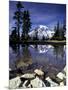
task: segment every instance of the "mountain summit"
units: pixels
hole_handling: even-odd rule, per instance
[[[50,30],[46,25],[44,26],[45,25],[40,25],[38,26],[33,30],[30,32],[29,31],[29,36],[32,38],[37,36],[40,41],[44,36],[45,39],[50,38],[54,35],[54,31]]]

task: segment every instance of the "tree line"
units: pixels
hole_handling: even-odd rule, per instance
[[[24,6],[20,3],[22,2],[18,2],[16,5],[17,10],[14,12],[13,20],[15,20],[15,24],[14,27],[11,28],[13,29],[9,38],[10,38],[10,42],[15,43],[19,43],[20,41],[24,41],[31,40],[31,38],[28,34],[30,30],[32,23],[31,24],[30,14],[29,10],[24,10]],[[61,28],[59,23],[60,22],[58,22],[54,29],[55,33],[51,39],[52,40],[65,40],[66,38],[65,37],[66,27],[65,22]],[[37,32],[38,33],[37,31],[34,38],[33,36],[33,40],[38,40]],[[50,38],[46,38],[43,36],[42,40],[47,40]],[[22,28],[22,32],[20,31]]]
[[[65,34],[66,36],[66,24],[64,23],[61,28],[59,21],[56,26],[54,28],[55,33],[51,39],[52,41],[52,39],[55,40],[65,40],[66,38]]]

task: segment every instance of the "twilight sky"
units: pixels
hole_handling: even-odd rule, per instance
[[[65,19],[66,21],[66,5],[62,4],[54,4],[40,3],[26,2],[22,2],[22,3],[24,7],[23,11],[24,10],[29,10],[30,12],[31,20],[32,24],[32,28],[35,28],[35,26],[42,25],[46,25],[50,28],[51,28],[55,27],[53,26],[56,25],[57,21],[60,21],[61,25]],[[17,1],[10,1],[9,4],[9,29],[12,29],[10,28],[14,26],[14,24],[13,17],[14,13],[16,10],[16,5]]]

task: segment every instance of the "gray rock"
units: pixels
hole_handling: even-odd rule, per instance
[[[50,84],[51,88],[52,87],[58,86],[58,84],[52,81],[50,77],[47,77],[46,79]]]
[[[44,73],[43,71],[39,69],[35,69],[34,71],[36,74],[41,76],[45,74]]]
[[[61,72],[57,74],[57,77],[61,79],[62,80],[67,77],[64,75],[66,74],[64,74]]]
[[[66,66],[63,70],[65,73],[67,70]]]
[[[9,88],[13,89],[18,88],[21,83],[20,77],[15,77],[17,78],[14,78],[10,80],[9,81]]]
[[[30,74],[32,73],[28,73],[23,75],[20,77],[28,80],[29,79],[34,79],[35,77],[35,73]]]
[[[62,82],[60,82],[60,86],[64,86],[64,83]]]
[[[10,71],[13,69],[9,68],[9,72]]]
[[[57,77],[53,78],[50,79],[56,83],[60,84],[60,82],[64,81]]]
[[[33,88],[37,88],[44,87],[46,86],[43,81],[36,76],[36,78],[32,80],[31,80],[30,84]]]
[[[66,71],[67,71],[66,67],[65,67],[62,72],[62,73],[66,75]]]

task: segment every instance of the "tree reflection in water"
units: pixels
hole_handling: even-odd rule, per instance
[[[61,68],[63,63],[65,67],[66,63],[66,60],[65,62],[66,58],[65,52],[64,45],[55,45],[52,47],[54,47],[53,51],[54,55],[54,59],[56,60],[54,60],[58,66],[59,65]]]
[[[11,47],[13,52],[16,53],[18,52],[18,44],[10,44],[10,48]]]
[[[22,56],[19,51],[20,51],[20,48],[19,48],[17,56],[17,59],[15,63],[16,67],[16,68],[27,67],[31,64],[32,64],[32,61],[30,52],[27,45],[23,46],[25,47],[22,47],[23,52]]]
[[[54,49],[54,54],[56,58],[56,60],[59,60],[59,57],[62,61],[63,60],[64,54],[64,45],[56,45],[52,46],[54,47],[53,51]]]

